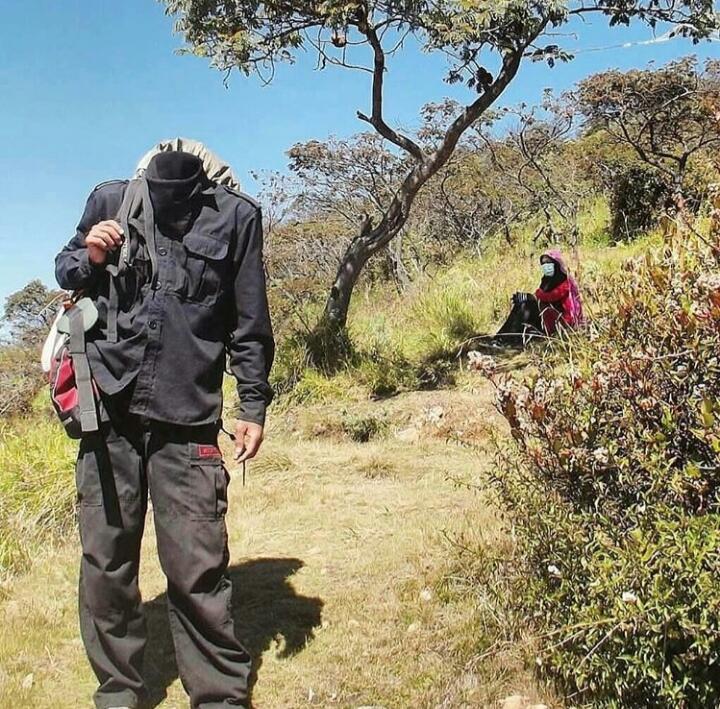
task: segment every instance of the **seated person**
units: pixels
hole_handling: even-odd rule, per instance
[[[578,327],[584,323],[584,317],[581,299],[578,286],[575,280],[569,273],[561,253],[557,250],[550,250],[542,255],[540,260],[543,271],[543,278],[539,288],[535,291],[535,296],[539,304],[543,331],[548,335],[554,335],[559,325],[572,328]]]
[[[516,293],[513,297],[513,307],[506,321],[496,335],[498,342],[508,344],[523,344],[526,338],[534,334],[544,333],[549,336],[554,335],[560,326],[575,328],[584,322],[584,318],[581,300],[577,283],[569,273],[561,253],[555,249],[544,253],[540,259],[543,276],[539,287],[533,295],[529,293]]]

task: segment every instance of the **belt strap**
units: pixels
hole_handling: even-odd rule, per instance
[[[72,358],[76,384],[78,391],[78,402],[80,410],[80,418],[82,434],[97,431],[99,427],[95,400],[90,369],[85,346],[85,335],[82,311],[77,307],[72,306],[68,312],[70,330],[68,347]]]

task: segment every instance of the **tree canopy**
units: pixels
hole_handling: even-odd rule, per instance
[[[720,145],[720,61],[709,61],[700,69],[692,56],[658,68],[633,70],[625,72],[614,70],[592,75],[580,83],[576,96],[578,107],[587,119],[589,130],[602,130],[613,142],[630,146],[642,160],[656,169],[672,182],[678,192],[682,190],[682,183],[690,158],[698,152]]]
[[[300,51],[314,50],[320,68],[335,66],[367,73],[371,78],[369,110],[357,110],[357,118],[369,125],[386,141],[405,153],[404,172],[397,188],[374,218],[363,221],[341,260],[329,293],[321,325],[335,331],[345,327],[352,291],[367,260],[395,239],[407,222],[414,200],[422,188],[450,159],[466,131],[488,111],[513,80],[523,60],[543,61],[550,65],[573,58],[558,43],[558,30],[574,18],[593,14],[606,16],[610,26],[639,22],[699,41],[720,26],[712,0],[347,0],[294,1],[290,0],[163,0],[168,13],[176,17],[176,28],[186,41],[186,50],[208,58],[214,66],[228,73],[236,69],[246,74],[257,73],[265,82],[271,82],[278,63],[293,63]],[[410,40],[424,51],[447,56],[446,82],[466,85],[469,98],[449,115],[433,141],[420,139],[387,122],[385,107],[385,80],[388,70],[387,58],[402,50]]]
[[[27,341],[35,341],[42,336],[44,330],[48,325],[54,314],[53,310],[50,306],[63,292],[47,288],[39,279],[34,279],[21,289],[9,295],[5,302],[3,319],[10,327],[13,337]]]

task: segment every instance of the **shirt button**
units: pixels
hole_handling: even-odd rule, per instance
[[[153,320],[154,321],[150,321],[149,324],[150,329],[154,330],[157,329],[158,324],[157,323],[157,322]]]
[[[163,248],[159,248],[158,250],[158,254],[162,256],[168,255],[167,254],[167,249]]]

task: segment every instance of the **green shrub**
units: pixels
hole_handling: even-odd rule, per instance
[[[458,361],[457,351],[445,351],[441,350],[435,353],[432,353],[421,361],[417,366],[415,372],[419,389],[435,389],[454,385]]]
[[[311,332],[305,333],[301,336],[307,356],[307,360],[311,365],[328,374],[332,374],[347,366],[353,360],[355,353],[353,343],[346,328],[339,328],[333,324],[321,319]]]
[[[320,404],[336,400],[341,400],[347,397],[348,393],[352,388],[353,381],[349,381],[347,376],[340,374],[330,377],[308,366],[302,373],[299,380],[291,391],[287,393],[282,403],[287,405],[308,404]]]
[[[616,175],[611,188],[610,206],[612,215],[611,230],[614,239],[619,240],[631,239],[653,227],[661,215],[665,203],[669,199],[671,192],[666,180],[652,167],[640,164],[627,165]]]
[[[604,300],[614,306],[587,332],[561,342],[538,363],[538,373],[524,382],[489,372],[498,387],[499,408],[510,425],[513,442],[500,451],[499,465],[490,480],[513,524],[515,553],[504,571],[506,611],[532,625],[538,640],[538,662],[541,673],[573,698],[572,703],[600,707],[712,707],[720,702],[720,420],[720,284],[716,247],[689,238],[684,245],[655,251],[635,261],[605,286]]]
[[[277,347],[273,367],[271,371],[270,382],[277,395],[281,395],[291,391],[301,379],[305,370],[310,366],[308,353],[302,335],[295,333],[280,340]]]
[[[461,344],[478,332],[479,324],[474,309],[474,293],[461,281],[454,284],[446,284],[445,288],[431,291],[415,303],[412,314],[414,327],[418,329],[415,336],[418,341],[418,351],[425,357],[442,353],[454,358]]]
[[[365,443],[379,436],[387,431],[389,425],[386,417],[381,415],[365,414],[352,414],[343,410],[342,417],[342,427],[343,433],[356,442]]]
[[[393,347],[392,343],[375,340],[370,347],[359,352],[356,359],[354,374],[360,383],[367,387],[372,396],[381,397],[393,395],[404,389],[411,389],[416,387],[417,383],[413,366],[401,351]]]

